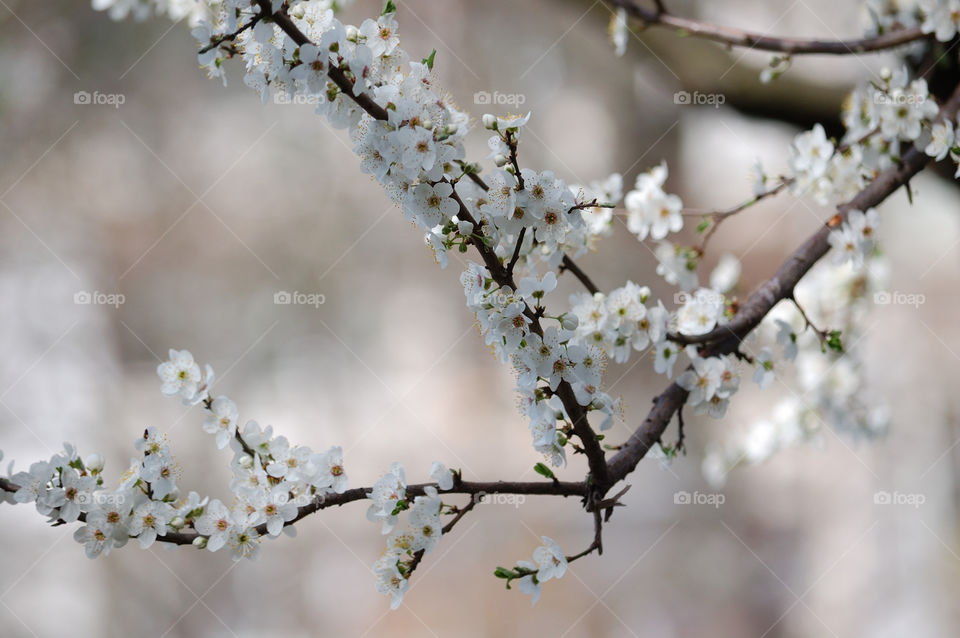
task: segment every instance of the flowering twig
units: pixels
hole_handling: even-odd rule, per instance
[[[776,195],[792,183],[793,179],[781,178],[777,185],[736,206],[726,209],[703,213],[695,211],[682,211],[681,214],[685,216],[698,216],[703,217],[703,223],[708,223],[709,227],[698,245],[693,248],[694,252],[699,256],[703,256],[708,242],[723,221],[751,207],[761,201]]]
[[[232,42],[241,34],[245,31],[254,27],[264,17],[264,13],[258,13],[252,17],[249,21],[245,23],[232,32],[221,35],[217,37],[211,37],[210,44],[203,47],[198,50],[198,54],[204,54],[218,47],[225,42],[229,41]]]
[[[478,496],[493,494],[516,494],[529,495],[572,496],[586,497],[588,488],[585,482],[553,481],[512,482],[508,481],[490,481],[486,482],[456,481],[452,489],[443,492],[447,494],[467,494],[472,496],[471,503],[478,500]],[[312,502],[299,508],[296,518],[286,522],[285,526],[292,525],[304,518],[321,510],[358,501],[368,501],[368,496],[373,487],[349,488],[341,494],[330,494],[315,498]],[[178,545],[190,545],[201,535],[195,532],[172,532],[157,537],[157,541]],[[426,487],[436,487],[435,483],[409,484],[405,489],[410,496],[424,495]],[[10,493],[18,492],[20,486],[0,476],[0,489]],[[266,523],[255,528],[260,535],[267,535]],[[472,508],[471,504],[459,510],[464,514]],[[458,517],[448,523],[450,527],[463,516]],[[84,521],[83,513],[78,520]]]

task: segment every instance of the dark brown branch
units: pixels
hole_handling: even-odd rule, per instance
[[[603,522],[602,517],[602,513],[600,509],[594,509],[593,513],[594,517],[594,537],[592,543],[584,550],[574,555],[565,557],[568,563],[575,561],[596,551],[601,556],[603,552],[602,537],[602,528]]]
[[[353,83],[340,68],[328,65],[328,77],[336,84],[343,94],[351,99],[366,112],[377,120],[388,120],[388,115],[386,110],[375,102],[370,96],[363,93],[355,94],[353,90]],[[276,13],[272,13],[271,0],[257,0],[262,16],[268,16],[299,46],[311,43],[310,39],[300,31],[296,25],[282,9]]]
[[[794,287],[809,270],[829,249],[828,237],[831,230],[841,224],[850,210],[866,210],[879,204],[925,167],[930,160],[921,150],[911,147],[903,156],[900,163],[877,176],[872,182],[848,202],[838,207],[838,212],[789,257],[775,274],[754,292],[739,308],[737,315],[729,322],[705,334],[693,336],[673,334],[670,339],[684,345],[694,344],[718,343],[733,338],[738,342],[747,336],[778,302],[792,297]],[[954,117],[960,105],[960,86],[941,109],[936,121]]]
[[[641,6],[633,0],[609,0],[613,5],[624,9],[631,16],[647,26],[662,26],[678,30],[687,35],[717,42],[731,46],[739,46],[757,50],[783,53],[788,55],[797,54],[821,54],[844,55],[883,51],[894,48],[929,37],[918,27],[898,29],[873,37],[845,40],[832,40],[810,39],[771,36],[671,15],[660,8],[652,9]]]
[[[452,489],[443,492],[443,494],[468,494],[472,496],[471,504],[460,510],[460,515],[443,528],[445,533],[464,514],[472,508],[479,495],[503,493],[508,494],[567,496],[587,497],[588,491],[585,482],[541,481],[531,482],[509,482],[505,481],[475,482],[457,480]],[[353,502],[366,500],[373,487],[363,487],[350,489],[341,494],[333,494],[316,497],[312,503],[298,508],[298,516],[284,525],[291,525],[320,510]],[[158,541],[181,545],[191,544],[199,535],[195,532],[176,532],[157,537]],[[431,486],[436,487],[435,483],[407,485],[406,494],[413,497],[425,494],[424,488]],[[9,492],[19,491],[19,486],[0,476],[0,489]],[[267,535],[266,523],[255,528],[260,535]]]
[[[251,18],[251,20],[241,26],[233,32],[216,37],[212,37],[210,43],[198,51],[198,54],[204,54],[228,41],[234,41],[240,34],[256,25],[263,17],[264,13],[259,13]]]
[[[568,256],[564,254],[560,267],[561,272],[568,271],[572,273],[586,288],[591,294],[595,294],[601,291],[583,270]]]
[[[803,276],[829,249],[827,238],[831,229],[839,225],[848,211],[855,209],[864,210],[877,205],[925,167],[931,158],[912,146],[903,156],[900,164],[885,171],[847,203],[839,207],[839,212],[793,253],[770,279],[758,288],[741,307],[737,315],[727,324],[697,338],[671,334],[670,339],[679,338],[681,342],[704,344],[700,351],[703,356],[715,356],[725,354],[737,354],[742,341],[780,300],[792,298],[794,288]],[[685,403],[688,393],[675,382],[654,399],[654,406],[646,419],[608,462],[609,478],[611,485],[627,476],[662,435],[674,413]],[[936,121],[952,119],[960,108],[960,86],[957,86],[949,100],[941,107]]]
[[[480,500],[479,496],[473,495],[466,506],[457,509],[454,518],[441,528],[442,535],[448,534],[453,528],[467,513],[471,511]],[[408,580],[420,563],[425,555],[425,551],[421,549],[414,553],[413,558],[406,568],[405,572],[405,576]]]

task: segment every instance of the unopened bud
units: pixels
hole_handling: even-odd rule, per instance
[[[497,118],[492,114],[487,113],[482,116],[482,121],[483,125],[486,129],[495,130],[497,129]]]
[[[200,549],[205,549],[207,546],[208,539],[202,536],[198,536],[192,541],[192,545]]]
[[[239,458],[238,462],[241,467],[245,469],[249,469],[253,464],[253,458],[248,455],[244,455]]]
[[[185,520],[180,516],[176,516],[170,521],[168,525],[172,528],[178,530],[182,528],[185,524]]]
[[[104,459],[100,454],[94,453],[87,456],[84,460],[84,464],[87,469],[88,470],[95,474],[100,472],[104,466]]]
[[[496,166],[498,167],[502,167],[507,164],[508,158],[502,154],[496,154],[493,159]]]
[[[576,314],[567,313],[562,317],[561,322],[562,327],[566,330],[574,330],[578,327],[579,323],[579,318]]]

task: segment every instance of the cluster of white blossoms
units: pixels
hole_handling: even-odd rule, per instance
[[[812,196],[819,204],[841,203],[849,200],[880,172],[897,164],[903,143],[913,143],[938,160],[949,154],[960,163],[960,153],[954,151],[953,127],[951,122],[933,124],[939,109],[923,78],[910,80],[907,68],[895,72],[885,69],[881,72],[880,80],[857,87],[845,101],[842,118],[846,131],[839,146],[827,136],[820,123],[797,136],[792,145],[789,166],[793,180],[792,189],[795,194]]]
[[[857,269],[851,264],[836,265],[826,262],[817,265],[799,284],[795,294],[802,302],[805,311],[816,323],[841,328],[845,338],[843,352],[834,351],[822,352],[822,344],[793,304],[785,300],[774,308],[756,332],[758,340],[776,345],[765,348],[767,363],[767,384],[779,377],[786,394],[775,406],[769,418],[761,419],[709,449],[702,462],[703,475],[715,487],[722,486],[729,472],[739,465],[761,463],[777,452],[804,442],[823,444],[827,426],[856,438],[875,438],[886,432],[889,424],[889,410],[881,399],[870,392],[859,348],[875,294],[881,294],[886,282],[886,262],[877,256],[867,256],[868,267]],[[783,361],[794,361],[793,382],[787,385],[785,367],[772,361],[781,356]]]
[[[845,220],[839,227],[831,231],[828,237],[829,243],[834,250],[832,259],[835,264],[841,264],[849,261],[857,269],[862,268],[866,257],[873,253],[876,246],[876,230],[879,223],[879,216],[876,210],[870,208],[865,212],[853,209],[849,211]]]
[[[695,347],[689,346],[686,351],[692,362],[691,367],[678,376],[677,383],[688,392],[687,404],[694,408],[694,414],[700,415],[705,413],[714,418],[719,419],[725,415],[731,397],[739,389],[740,375],[733,356],[702,358],[698,356]]]
[[[486,341],[503,361],[510,360],[516,372],[521,411],[528,417],[534,448],[541,453],[556,467],[566,462],[565,448],[572,428],[566,408],[555,394],[561,382],[569,383],[578,405],[602,413],[604,417],[598,428],[607,430],[620,403],[600,390],[606,351],[597,345],[577,338],[579,319],[575,311],[551,318],[559,325],[551,325],[540,333],[533,331],[534,320],[543,309],[542,301],[557,285],[556,275],[551,271],[541,277],[531,276],[520,280],[517,291],[497,284],[485,267],[472,263],[461,276],[468,307],[475,312]]]
[[[571,312],[577,317],[576,338],[584,344],[600,348],[609,357],[622,364],[628,361],[632,350],[644,352],[651,344],[657,345],[666,339],[669,316],[661,301],[649,309],[645,305],[650,298],[650,288],[628,281],[624,286],[611,291],[608,295],[601,292],[593,293],[577,293],[570,296]]]
[[[624,199],[624,204],[627,210],[627,228],[641,241],[649,237],[655,240],[661,240],[671,233],[679,232],[683,228],[682,201],[677,195],[664,193],[663,186],[668,176],[668,170],[665,162],[650,170],[637,176],[634,190],[627,193]]]
[[[215,499],[201,498],[195,491],[183,496],[176,482],[180,471],[163,434],[149,426],[135,444],[141,457],[133,459],[116,486],[106,487],[103,476],[104,459],[96,453],[82,459],[71,444],[50,459],[32,464],[28,471],[12,474],[8,480],[19,487],[11,499],[19,503],[34,502],[39,512],[54,521],[83,521],[84,525],[76,530],[74,538],[85,546],[87,556],[94,558],[135,538],[144,549],[156,542],[178,542],[169,535],[192,533],[194,546],[216,551],[229,544],[234,558],[256,558],[262,536],[276,537],[283,531],[292,535],[299,506],[322,503],[326,495],[343,493],[348,485],[340,447],[333,447],[321,454],[305,446],[291,446],[284,436],[273,436],[272,427],[262,428],[252,420],[239,429],[237,406],[225,395],[212,399],[207,391],[214,372],[207,365],[205,379],[189,351],[169,350],[170,359],[157,367],[163,395],[180,397],[187,406],[202,403],[210,413],[202,429],[216,435],[217,448],[231,447],[233,477],[230,486],[234,499],[229,507]]]
[[[535,549],[533,555],[533,561],[521,560],[511,569],[500,567],[495,571],[495,576],[506,580],[508,590],[511,583],[515,580],[519,590],[523,593],[532,595],[531,607],[537,603],[541,594],[542,584],[554,578],[559,579],[567,572],[568,560],[557,543],[547,536],[541,536],[543,544]]]
[[[438,545],[444,531],[440,513],[455,513],[456,509],[445,506],[438,494],[438,490],[450,490],[453,486],[454,474],[441,463],[437,461],[432,464],[430,476],[437,483],[436,487],[429,485],[424,488],[424,494],[414,497],[412,505],[408,499],[404,467],[398,462],[393,462],[389,472],[380,477],[367,497],[373,501],[367,512],[368,519],[381,524],[381,532],[388,536],[386,549],[372,567],[377,580],[376,587],[380,593],[391,596],[391,610],[399,607],[408,588],[410,575],[423,555],[431,552]],[[401,529],[396,529],[400,514],[405,511],[407,515],[408,526]]]
[[[868,35],[884,34],[896,29],[919,27],[924,34],[933,34],[937,41],[946,42],[951,41],[960,29],[960,1],[956,0],[867,0]]]

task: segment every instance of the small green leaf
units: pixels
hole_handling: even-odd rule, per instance
[[[409,504],[404,500],[398,500],[393,511],[391,513],[392,516],[396,516],[401,512],[409,509]]]
[[[833,330],[828,335],[825,344],[828,348],[842,354],[844,350],[840,337],[841,331],[837,330]]]
[[[436,49],[433,49],[427,58],[422,59],[422,63],[428,67],[428,69],[432,71],[433,69],[436,52]]]
[[[387,0],[381,15],[386,15],[396,13],[397,9],[396,6],[392,0]]]
[[[538,462],[534,467],[535,472],[547,478],[552,479],[556,479],[554,472],[547,466],[543,462]]]
[[[709,227],[710,223],[710,219],[703,219],[696,228],[697,233],[702,233]]]

